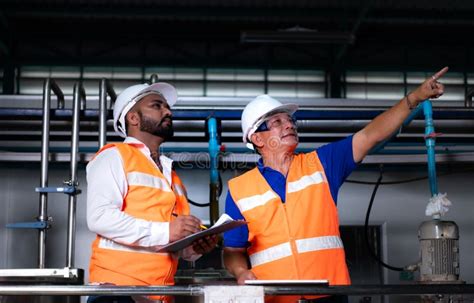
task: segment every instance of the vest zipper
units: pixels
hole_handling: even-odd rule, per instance
[[[289,240],[292,253],[292,258],[294,265],[294,270],[296,271],[296,275],[298,279],[300,276],[298,268],[297,260],[296,255],[297,254],[296,245],[295,241],[291,232],[289,218],[287,213],[286,202],[284,203],[282,203],[283,209],[285,216],[288,233],[288,238]]]

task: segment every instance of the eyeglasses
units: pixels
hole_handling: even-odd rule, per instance
[[[285,117],[271,118],[262,122],[255,132],[260,132],[267,131],[272,129],[281,127],[287,123],[291,123],[294,127],[297,127],[297,119],[293,116],[289,116]]]

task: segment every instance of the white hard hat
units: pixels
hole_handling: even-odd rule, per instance
[[[248,104],[246,106],[243,111],[241,119],[241,123],[243,135],[243,142],[246,143],[248,148],[253,149],[253,145],[249,143],[251,136],[263,122],[265,118],[275,113],[282,112],[286,112],[292,116],[298,109],[298,104],[287,103],[289,104],[283,104],[279,101],[265,94],[266,95],[260,95],[258,96]]]
[[[113,111],[113,122],[114,130],[122,137],[126,137],[125,118],[126,115],[135,104],[144,97],[144,95],[155,92],[162,95],[166,100],[170,107],[176,103],[177,99],[177,93],[175,88],[170,84],[162,82],[158,82],[150,85],[148,84],[141,84],[130,86],[121,92],[116,99]]]

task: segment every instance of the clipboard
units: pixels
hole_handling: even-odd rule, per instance
[[[195,241],[204,237],[212,235],[221,233],[232,229],[247,224],[247,222],[243,220],[234,220],[229,216],[227,214],[223,214],[213,226],[207,229],[190,235],[181,239],[168,244],[163,246],[156,251],[159,252],[175,252],[183,249],[190,245]]]

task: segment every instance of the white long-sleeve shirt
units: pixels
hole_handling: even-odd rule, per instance
[[[131,216],[122,211],[123,202],[128,190],[127,180],[119,151],[116,147],[112,147],[103,151],[94,158],[87,166],[87,223],[90,230],[103,237],[119,243],[132,246],[149,247],[164,245],[169,243],[169,222],[154,222],[141,219]],[[160,160],[166,180],[171,184],[172,160],[161,154]],[[131,137],[127,137],[123,143],[130,143],[137,144],[140,150],[147,158],[151,162],[156,165],[150,155],[150,151],[147,146],[135,138]],[[196,260],[199,256],[191,249],[183,252],[183,258],[190,260]]]

